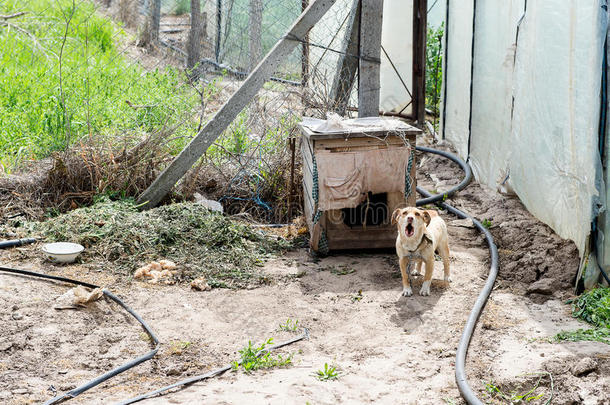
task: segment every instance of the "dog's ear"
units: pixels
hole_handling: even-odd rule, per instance
[[[431,221],[431,217],[429,213],[426,211],[424,211],[423,214],[423,218],[426,225],[427,226],[429,225]]]
[[[396,208],[393,212],[391,219],[391,224],[394,225],[397,223],[397,219],[400,214],[402,210],[402,208]]]

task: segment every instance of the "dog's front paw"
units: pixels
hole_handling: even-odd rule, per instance
[[[421,275],[420,271],[416,269],[413,269],[410,274],[412,275],[419,276]]]
[[[452,278],[449,276],[445,276],[444,279],[445,282],[450,283],[452,282]]]
[[[429,281],[424,281],[424,282],[420,291],[420,295],[425,296],[429,296],[430,294],[430,286],[431,282]]]
[[[412,296],[412,289],[409,287],[404,287],[401,295],[407,297]]]

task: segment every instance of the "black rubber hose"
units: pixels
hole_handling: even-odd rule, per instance
[[[70,391],[50,399],[43,404],[45,405],[56,404],[75,397],[93,387],[139,364],[152,358],[157,352],[159,348],[159,342],[155,334],[145,321],[132,309],[110,291],[103,289],[102,292],[107,297],[118,304],[135,318],[143,327],[155,346],[153,350],[97,377],[82,385]],[[76,285],[79,285],[93,289],[100,287],[98,286],[77,280],[24,270],[5,267],[0,267],[0,271],[16,274],[51,280],[64,282]]]
[[[36,238],[27,238],[23,239],[18,239],[2,241],[0,243],[0,249],[15,247],[36,242]]]
[[[191,377],[166,386],[118,403],[115,405],[128,405],[150,398],[174,388],[186,386],[202,380],[211,378],[221,374],[231,369],[233,366],[232,364],[211,371],[205,374]],[[255,356],[259,357],[267,353],[277,349],[294,343],[304,339],[309,339],[309,330],[305,328],[303,334],[289,340],[268,347],[260,351]],[[237,362],[241,366],[241,360]]]
[[[416,189],[424,198],[416,201],[416,206],[421,206],[444,200],[451,197],[457,192],[468,186],[473,177],[471,168],[467,163],[455,155],[454,154],[439,150],[421,146],[417,146],[416,149],[418,151],[435,154],[439,155],[451,160],[460,166],[460,167],[464,172],[464,178],[458,185],[443,193],[440,193],[433,195],[418,187]]]
[[[470,181],[472,177],[472,172],[468,164],[458,157],[450,153],[430,148],[417,147],[417,150],[440,155],[446,157],[459,164],[465,172],[465,178],[459,185],[442,194],[432,195],[424,189],[417,187],[417,192],[426,198],[417,201],[416,205],[419,206],[434,202],[453,214],[463,219],[467,218],[471,219],[478,230],[484,234],[490,250],[491,265],[487,280],[476,301],[469,315],[456,352],[455,377],[458,388],[463,398],[471,405],[483,405],[483,403],[476,395],[468,382],[465,370],[465,363],[468,350],[477,322],[492,291],[498,272],[498,251],[491,234],[481,223],[470,215],[452,206],[444,201],[445,199],[466,186]]]

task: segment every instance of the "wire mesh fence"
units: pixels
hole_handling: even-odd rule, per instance
[[[0,41],[3,74],[0,137],[2,152],[0,159],[4,172],[12,173],[29,161],[54,156],[37,181],[13,182],[11,191],[30,196],[21,208],[38,217],[49,205],[61,210],[90,202],[98,194],[138,196],[237,90],[250,71],[288,30],[308,2],[300,0],[207,0],[199,1],[167,0],[42,0],[0,1]],[[171,198],[192,198],[196,193],[222,202],[228,214],[240,214],[271,222],[287,222],[301,211],[299,148],[296,144],[297,124],[302,116],[321,116],[337,107],[331,93],[339,62],[346,52],[350,18],[356,9],[354,0],[338,0],[257,94],[180,183]],[[347,89],[348,105],[354,107],[358,81],[356,76]]]

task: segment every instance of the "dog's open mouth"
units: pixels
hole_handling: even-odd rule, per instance
[[[409,237],[413,236],[414,232],[414,228],[412,224],[409,223],[405,228],[405,232],[407,237]]]

